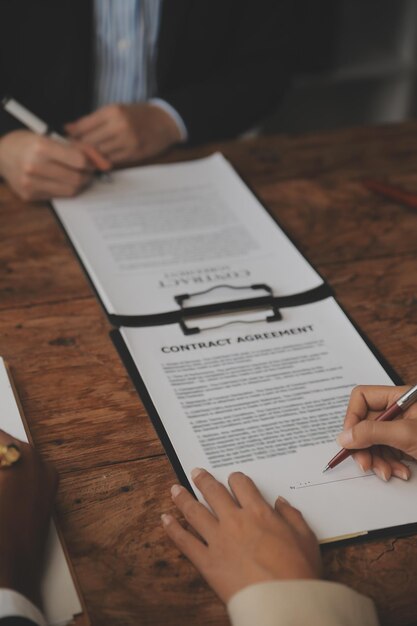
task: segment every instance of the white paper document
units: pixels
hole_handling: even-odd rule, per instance
[[[43,611],[47,621],[52,626],[60,626],[72,622],[73,617],[81,613],[82,609],[80,602],[55,525],[52,523],[48,541],[42,589]],[[0,428],[14,437],[26,442],[28,441],[24,427],[9,378],[3,361],[0,357]]]
[[[220,284],[245,286],[256,283],[267,283],[273,290],[275,296],[284,296],[318,287],[323,281],[265,210],[222,155],[216,154],[208,158],[186,163],[135,168],[113,173],[111,182],[95,182],[91,188],[77,198],[53,200],[53,205],[109,314],[134,316],[166,313],[179,309],[174,297],[179,294],[198,292]],[[223,296],[230,299],[230,293]]]
[[[239,323],[186,336],[177,324],[146,328],[122,328],[121,333],[186,474],[191,483],[190,472],[195,467],[205,467],[224,483],[232,471],[241,470],[251,476],[271,504],[280,494],[301,510],[321,541],[417,521],[417,472],[407,483],[394,478],[386,485],[371,473],[361,474],[352,458],[323,475],[323,468],[338,450],[335,438],[341,429],[351,389],[358,384],[393,384],[388,375],[332,297],[320,302],[282,310],[283,320],[275,322]]]

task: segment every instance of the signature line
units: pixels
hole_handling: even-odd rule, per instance
[[[296,489],[301,489],[318,486],[325,485],[332,483],[340,482],[358,479],[374,476],[373,472],[372,474],[366,474],[362,476],[353,477],[349,478],[338,479],[324,482],[309,484],[310,485],[292,486],[289,488]]]

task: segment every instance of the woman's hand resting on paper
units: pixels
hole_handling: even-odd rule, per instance
[[[363,471],[373,470],[378,477],[385,481],[389,480],[392,475],[407,481],[410,476],[410,468],[400,460],[405,456],[417,460],[417,403],[408,408],[400,418],[391,422],[378,422],[374,419],[379,415],[409,389],[409,386],[394,387],[388,386],[358,386],[352,391],[344,423],[344,431],[338,436],[338,442],[343,448],[360,450],[353,455],[358,464]]]
[[[162,515],[162,523],[167,533],[176,545],[192,562],[223,601],[227,602],[235,593],[250,585],[266,581],[297,579],[319,579],[321,572],[321,560],[318,544],[314,534],[298,511],[282,498],[278,498],[273,509],[264,499],[250,478],[239,472],[230,475],[229,483],[232,494],[206,470],[197,469],[192,472],[193,480],[213,512],[199,502],[182,486],[174,485],[171,490],[173,501],[199,537],[187,530],[171,515]]]
[[[321,560],[317,540],[300,513],[282,498],[278,498],[273,509],[264,499],[250,478],[239,472],[231,474],[229,484],[232,494],[207,471],[198,469],[193,471],[193,480],[211,509],[196,501],[184,487],[175,484],[171,489],[174,502],[195,533],[188,531],[171,515],[162,515],[162,523],[167,533],[180,550],[186,555],[225,603],[235,594],[251,584],[274,580],[319,579],[321,574]],[[362,386],[354,389],[351,395],[344,424],[345,429],[338,439],[339,445],[351,449],[361,449],[353,455],[364,472],[372,468],[382,480],[388,480],[393,475],[406,480],[410,477],[410,468],[402,461],[403,455],[417,459],[417,404],[410,407],[401,418],[392,422],[375,422],[375,418],[407,391],[409,387]]]

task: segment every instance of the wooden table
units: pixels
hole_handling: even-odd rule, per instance
[[[108,337],[109,325],[78,263],[46,204],[25,204],[14,197],[4,186],[0,186],[0,352],[10,363],[36,445],[59,469],[61,484],[57,505],[58,516],[94,626],[180,625],[191,624],[220,626],[228,623],[224,608],[193,568],[166,539],[159,523],[160,512],[173,510],[168,489],[176,478],[142,405]],[[282,136],[228,143],[172,154],[165,160],[198,157],[220,148],[265,202],[310,259],[333,286],[341,303],[407,382],[417,380],[417,213],[379,198],[362,188],[361,177],[371,176],[390,181],[417,192],[417,123],[378,128],[350,130],[291,138]],[[328,547],[324,552],[326,577],[346,583],[376,599],[382,623],[398,626],[417,622],[417,536],[397,539],[393,536],[357,545]]]

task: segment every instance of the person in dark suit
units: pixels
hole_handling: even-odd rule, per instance
[[[74,141],[65,146],[22,130],[6,112],[0,113],[0,173],[20,196],[31,199],[73,195],[83,188],[91,178],[91,164],[76,142],[90,143],[114,165],[124,165],[151,157],[180,142],[192,144],[232,137],[250,128],[275,106],[286,87],[290,74],[291,2],[287,0],[258,0],[255,6],[250,0],[126,0],[122,4],[106,0],[45,0],[38,2],[23,0],[3,0],[0,5],[0,94],[9,94],[50,124],[66,132]]]

